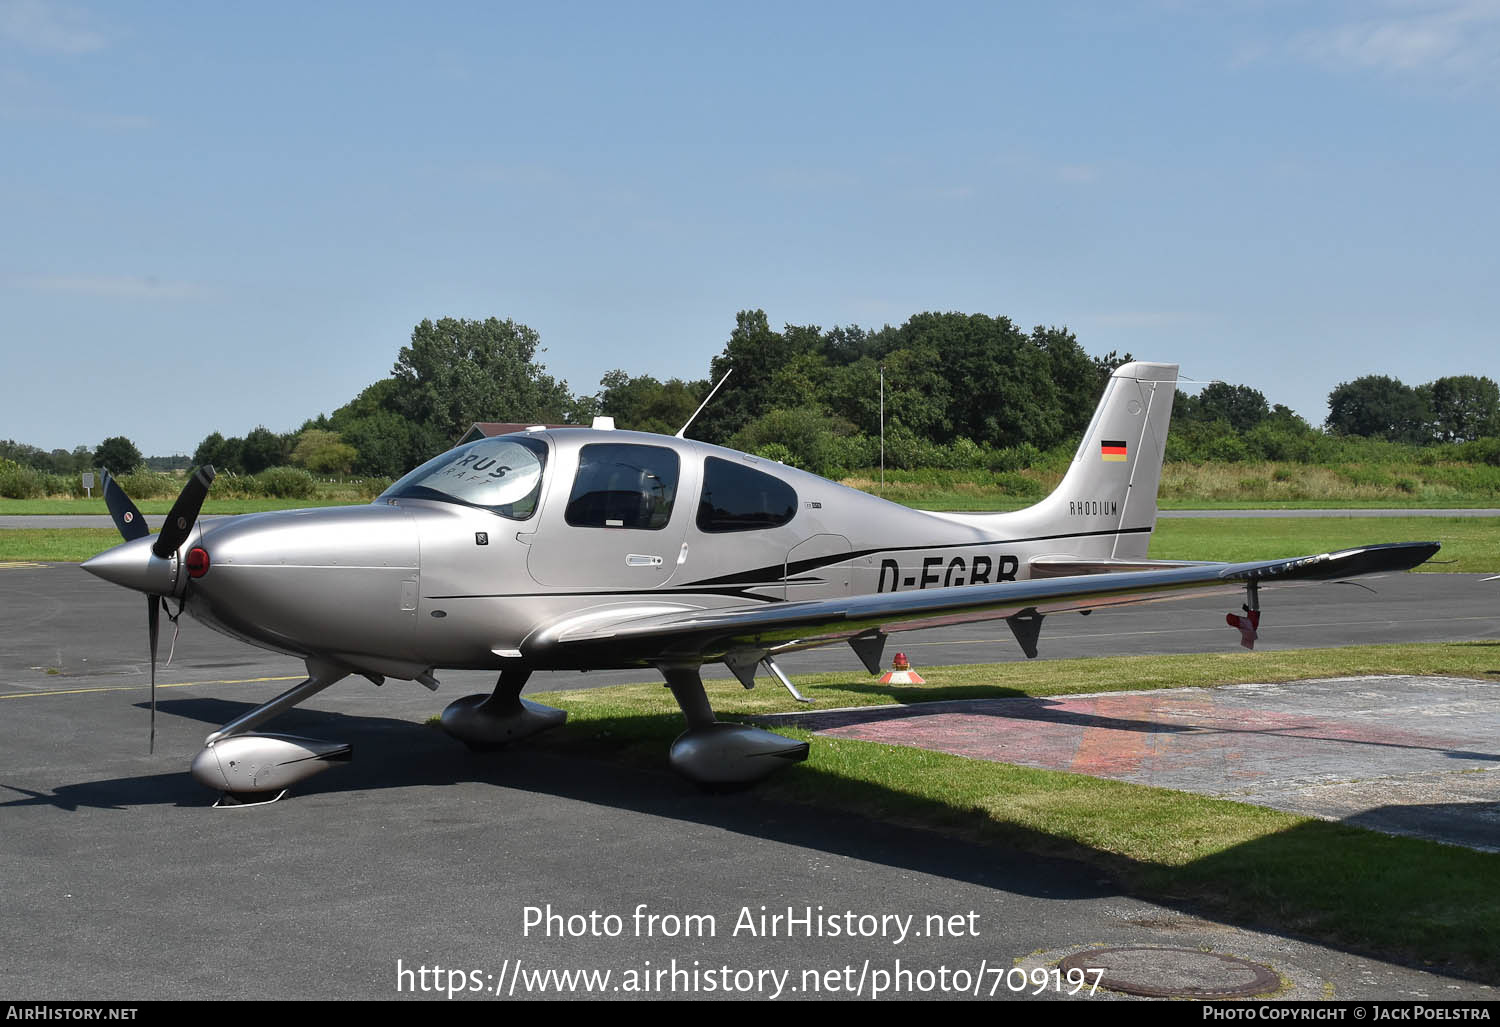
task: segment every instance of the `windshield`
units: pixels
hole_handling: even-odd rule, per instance
[[[386,490],[378,499],[416,498],[458,503],[487,510],[513,520],[527,520],[536,510],[548,448],[540,439],[513,435],[506,435],[477,441],[451,450],[413,470]]]

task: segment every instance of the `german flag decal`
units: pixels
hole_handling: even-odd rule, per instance
[[[1106,462],[1126,462],[1128,454],[1126,441],[1118,441],[1102,440],[1101,445],[1101,459]]]

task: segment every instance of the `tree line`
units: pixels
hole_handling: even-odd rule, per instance
[[[733,375],[693,425],[692,437],[753,452],[832,476],[875,466],[881,458],[881,381],[884,377],[885,462],[889,467],[979,469],[1005,473],[1034,465],[1048,452],[1071,455],[1108,377],[1130,354],[1089,355],[1066,328],[1037,326],[1026,332],[1005,316],[929,312],[872,331],[858,326],[770,325],[764,310],[740,311],[728,340],[701,380],[666,379],[611,369],[593,393],[575,395],[540,363],[540,338],[532,328],[508,319],[421,321],[399,352],[391,373],[333,411],[284,434],[259,426],[239,437],[213,432],[198,445],[191,462],[249,476],[289,464],[315,474],[395,477],[451,446],[476,421],[588,424],[595,415],[610,415],[619,428],[675,433],[726,371]],[[1177,392],[1167,458],[1206,460],[1324,460],[1348,437],[1417,446],[1463,443],[1500,436],[1500,388],[1488,377],[1458,374],[1411,388],[1390,377],[1371,375],[1340,383],[1330,394],[1327,420],[1318,428],[1248,386],[1214,382],[1195,395]],[[92,465],[128,470],[142,461],[128,439],[114,437],[95,450],[44,451],[12,442],[0,443],[0,459],[55,474],[74,473]]]
[[[881,368],[885,375],[887,444],[894,465],[946,462],[1024,464],[1026,457],[1077,436],[1088,422],[1109,371],[1129,357],[1090,357],[1066,329],[1038,327],[1027,333],[1002,316],[927,313],[872,332],[857,326],[772,328],[763,310],[741,312],[724,350],[712,360],[707,378],[688,381],[609,371],[594,394],[573,394],[541,365],[538,333],[514,321],[445,319],[418,324],[387,378],[374,383],[345,405],[282,437],[260,427],[241,438],[210,434],[195,451],[194,461],[249,474],[285,461],[318,472],[395,476],[450,446],[476,421],[589,424],[596,415],[611,415],[619,428],[674,433],[684,425],[716,381],[732,367],[730,379],[693,426],[692,437],[764,453],[826,474],[874,464],[879,460]]]

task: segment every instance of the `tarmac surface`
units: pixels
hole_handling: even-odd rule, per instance
[[[248,648],[184,619],[173,665],[162,670],[156,754],[147,755],[145,604],[69,565],[0,567],[0,994],[16,999],[440,997],[451,983],[537,997],[549,990],[531,974],[570,970],[611,971],[599,994],[704,997],[797,997],[869,997],[898,970],[964,969],[987,997],[1015,997],[1013,968],[1035,968],[1090,946],[1205,949],[1272,966],[1283,998],[1500,998],[1495,987],[1346,953],[1268,929],[1238,927],[1125,895],[1093,868],[944,839],[926,832],[762,800],[752,792],[707,796],[669,774],[554,756],[543,739],[477,757],[422,722],[458,695],[490,688],[489,675],[443,674],[439,696],[410,683],[345,681],[270,725],[274,730],[353,742],[355,761],[299,784],[289,799],[267,807],[219,810],[185,771],[207,732],[301,678],[294,661]],[[1378,594],[1339,584],[1264,590],[1263,646],[1286,647],[1408,640],[1500,639],[1500,591],[1471,574],[1367,578]],[[1049,619],[1042,634],[1043,656],[1236,649],[1223,598]],[[906,636],[900,646],[921,665],[1021,658],[1005,626],[969,626]],[[790,673],[839,668],[863,678],[852,653],[837,647],[784,661]],[[630,674],[536,675],[529,692],[642,679]],[[773,936],[759,929],[760,913],[784,915]],[[823,931],[786,926],[787,908]]]

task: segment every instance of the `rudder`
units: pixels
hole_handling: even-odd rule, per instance
[[[1096,531],[1126,530],[1114,538],[1111,559],[1145,559],[1157,512],[1157,494],[1179,367],[1175,364],[1130,362],[1114,370],[1075,457],[1058,488],[1032,510],[1066,518],[1070,524],[1097,526]]]

